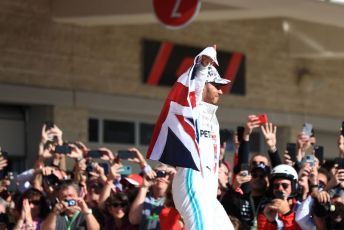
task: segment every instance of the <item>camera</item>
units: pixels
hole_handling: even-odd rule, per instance
[[[58,177],[53,174],[51,174],[47,176],[43,176],[43,181],[49,186],[55,186],[59,185],[60,181]]]
[[[94,170],[94,166],[95,162],[91,160],[87,160],[86,165],[86,172],[89,173],[93,171]]]
[[[160,178],[158,177],[162,178],[166,176],[167,175],[166,171],[163,171],[159,170],[155,173],[158,175],[155,177]]]
[[[65,200],[66,203],[68,207],[72,206],[76,206],[76,200],[75,199],[71,199],[69,200]]]

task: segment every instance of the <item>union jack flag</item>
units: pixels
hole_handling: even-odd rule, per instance
[[[157,122],[152,136],[147,154],[147,158],[171,165],[199,170],[200,166],[199,146],[198,145],[199,141],[197,124],[196,91],[196,86],[195,75],[196,69],[195,64],[186,72],[180,76],[172,88],[166,100]],[[197,56],[195,60],[196,63]]]

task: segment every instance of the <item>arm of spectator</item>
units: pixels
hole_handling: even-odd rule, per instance
[[[334,175],[336,183],[336,186],[342,188],[340,189],[344,189],[344,169],[336,169],[335,175]]]
[[[310,137],[306,135],[302,132],[297,135],[296,147],[297,145],[296,152],[296,158],[298,162],[302,162],[301,161],[305,154],[305,151],[311,146],[310,141]]]
[[[103,188],[101,192],[98,205],[101,210],[105,210],[105,202],[110,195],[112,190],[113,185],[114,186],[113,182],[115,179],[120,177],[121,165],[117,163],[115,163],[110,167],[109,174],[107,178]]]
[[[236,176],[234,181],[232,185],[233,189],[236,190],[241,187],[241,185],[250,181],[252,177],[251,176],[250,174],[247,174],[247,171],[240,171]]]
[[[2,156],[0,156],[0,170],[2,170],[6,167],[8,163],[7,159],[6,159]]]
[[[249,141],[249,138],[254,128],[256,128],[260,126],[260,124],[257,116],[255,115],[250,115],[249,114],[248,119],[244,128],[243,139],[243,140],[248,141]]]
[[[33,224],[30,205],[28,199],[23,199],[22,204],[22,208],[20,216],[16,223],[16,224],[13,229],[14,230],[21,230],[23,227],[25,221],[26,229],[28,229],[29,228],[27,227]]]
[[[107,180],[107,178],[104,171],[103,167],[102,167],[97,163],[96,162],[94,169],[93,173],[92,171],[91,174],[95,173],[98,177],[98,180],[101,182],[99,183],[105,184]]]
[[[295,161],[294,163],[291,159],[291,155],[290,157],[288,150],[285,150],[284,155],[284,159],[283,163],[293,167],[295,163]]]
[[[63,143],[63,137],[62,139],[63,134],[62,130],[57,126],[54,123],[54,127],[53,127],[48,131],[51,135],[56,136],[57,140],[57,144],[60,145],[64,144]]]
[[[242,140],[239,144],[238,155],[238,166],[241,166],[241,164],[248,164],[249,160],[249,138],[254,128],[259,127],[259,122],[257,116],[253,115],[249,115],[245,126],[244,129]]]
[[[86,168],[86,159],[82,159],[82,160],[76,162],[73,169],[73,180],[77,183],[81,183],[86,180],[86,176],[85,172]]]
[[[84,215],[86,221],[87,229],[90,230],[99,230],[100,228],[100,226],[98,222],[92,213],[92,212],[88,211],[90,210],[83,198],[78,198],[77,201],[78,206],[80,207],[81,211]]]
[[[338,138],[337,144],[338,142],[339,157],[343,158],[344,156],[344,136],[340,134]]]
[[[135,199],[132,204],[129,211],[129,220],[131,224],[138,224],[141,222],[143,205],[144,201],[150,186],[153,184],[153,180],[155,179],[151,179],[147,176],[149,175],[144,175],[143,180],[143,185],[140,187]]]
[[[102,160],[109,161],[111,165],[112,163],[113,165],[115,158],[115,157],[113,153],[110,149],[104,147],[100,147],[102,148],[97,149],[103,153],[101,157]]]

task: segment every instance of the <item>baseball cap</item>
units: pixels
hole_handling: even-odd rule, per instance
[[[208,73],[206,81],[206,83],[213,83],[223,85],[225,85],[231,82],[231,81],[227,79],[221,78],[218,72],[214,66],[209,66],[208,69]]]
[[[256,165],[251,168],[251,172],[256,171],[254,170],[259,170],[263,171],[266,175],[269,175],[270,173],[270,167],[263,164],[259,164],[257,165]]]
[[[143,178],[138,174],[132,174],[128,176],[123,179],[125,180],[131,184],[135,186],[141,186],[143,183]]]

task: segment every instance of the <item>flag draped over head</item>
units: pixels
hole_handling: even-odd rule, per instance
[[[197,104],[201,97],[202,92],[207,75],[207,68],[205,68],[204,74],[198,75],[198,65],[201,55],[207,55],[217,62],[215,48],[209,47],[205,49],[195,58],[193,66],[188,69],[185,73],[180,76],[172,88],[166,100],[156,124],[150,143],[147,154],[147,158],[171,165],[199,170],[200,169],[199,142],[197,122],[198,115]]]

